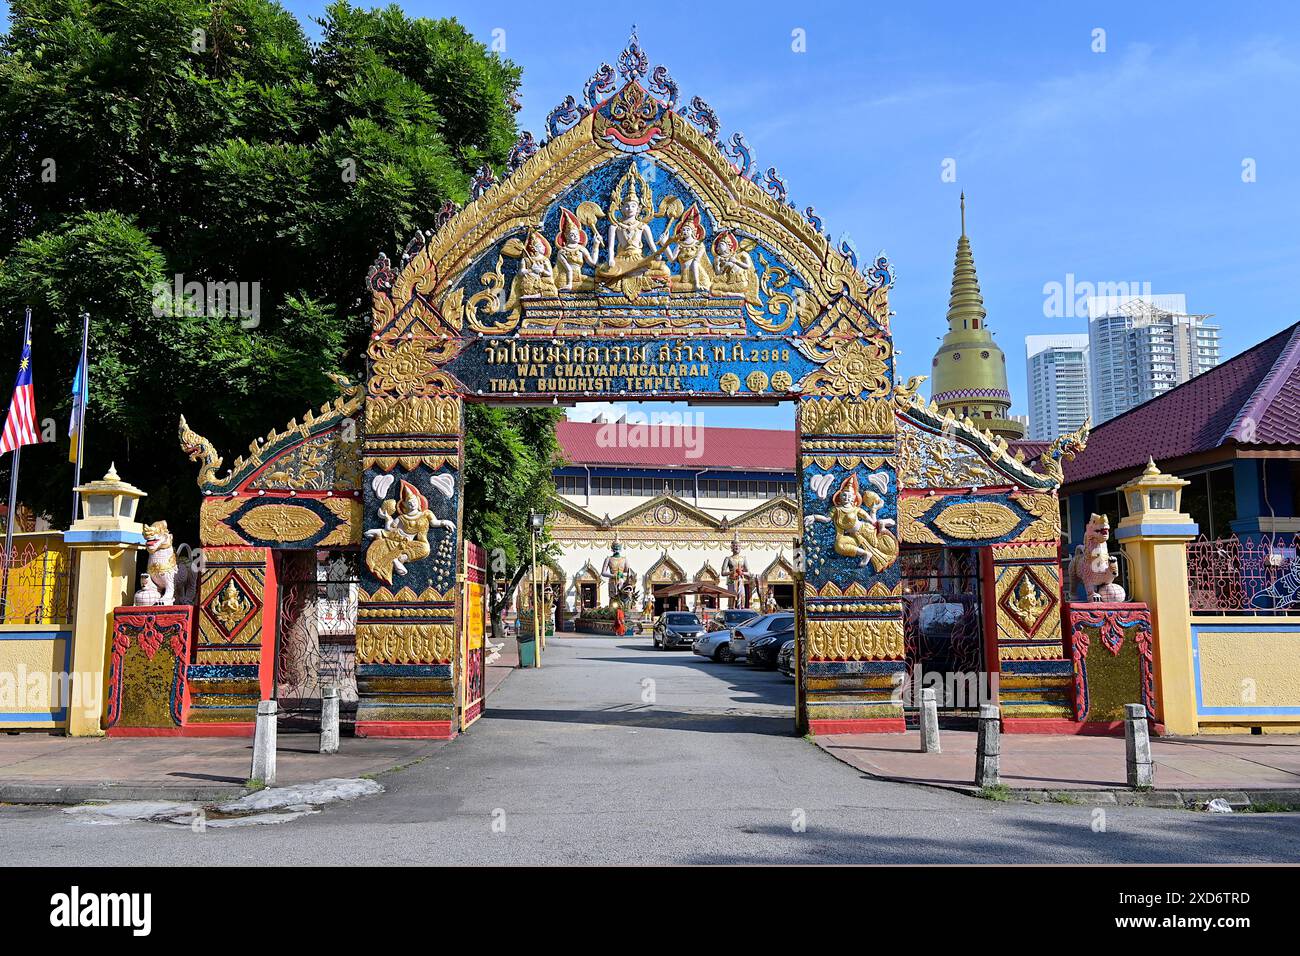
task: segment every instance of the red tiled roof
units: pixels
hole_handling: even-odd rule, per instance
[[[1093,429],[1085,451],[1065,466],[1066,491],[1076,483],[1141,467],[1151,457],[1158,463],[1213,450],[1230,441],[1271,445],[1300,445],[1300,323],[1295,324],[1224,363]]]
[[[690,428],[673,425],[620,425],[566,420],[557,424],[557,435],[564,457],[570,464],[612,467],[657,467],[666,468],[794,471],[796,458],[795,432],[791,430],[711,427]]]

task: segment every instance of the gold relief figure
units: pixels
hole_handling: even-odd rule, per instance
[[[214,605],[215,615],[227,632],[231,633],[244,617],[249,609],[249,604],[237,586],[232,575],[223,591],[219,599]]]
[[[561,291],[591,291],[595,285],[594,279],[584,273],[584,266],[596,267],[598,263],[598,252],[603,242],[597,230],[592,230],[595,252],[588,248],[588,237],[579,216],[561,207],[560,223],[556,238],[556,250],[555,269],[557,289]]]
[[[524,298],[553,297],[557,295],[554,271],[551,261],[551,244],[539,231],[529,230],[522,245],[519,269],[513,281],[509,298],[503,311],[509,312],[518,307],[520,300]]]
[[[455,523],[449,519],[438,519],[428,507],[427,499],[409,482],[401,480],[398,499],[385,499],[379,508],[385,527],[365,530],[364,535],[371,540],[365,554],[366,565],[374,575],[387,584],[393,584],[393,574],[407,574],[406,563],[427,558],[432,551],[427,537],[431,528],[436,527],[455,532]]]
[[[899,553],[899,544],[896,536],[889,529],[896,523],[891,519],[882,519],[877,515],[884,504],[883,498],[873,491],[861,492],[856,472],[846,477],[831,499],[830,513],[826,515],[810,515],[805,518],[805,526],[810,528],[816,522],[831,523],[835,530],[835,552],[845,557],[860,557],[862,566],[870,563],[876,571],[881,571],[893,564]]]
[[[670,276],[669,268],[662,260],[663,251],[671,237],[671,229],[667,229],[662,243],[657,243],[649,224],[641,218],[644,211],[653,212],[653,197],[649,184],[632,164],[614,189],[608,216],[610,222],[608,233],[607,264],[597,269],[597,279],[605,284],[615,286],[626,295],[633,297],[646,289],[665,284]],[[682,209],[678,201],[677,212]]]
[[[1033,580],[1030,574],[1026,573],[1021,578],[1009,603],[1012,608],[1022,619],[1026,623],[1031,626],[1036,623],[1047,608],[1050,602]]]
[[[742,294],[749,303],[757,305],[761,301],[758,294],[758,279],[746,245],[753,246],[749,243],[742,243],[732,230],[724,230],[715,237],[712,246],[714,257],[712,288],[713,293]]]
[[[679,265],[679,273],[674,282],[674,287],[686,291],[708,291],[712,281],[698,205],[693,203],[683,216],[673,233],[677,248],[665,249],[665,257]]]

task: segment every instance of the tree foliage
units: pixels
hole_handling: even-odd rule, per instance
[[[0,357],[18,354],[23,307],[33,308],[33,351],[39,415],[57,421],[57,442],[25,449],[21,498],[62,526],[70,503],[66,424],[84,309],[93,317],[86,477],[97,477],[115,460],[122,475],[150,492],[141,512],[147,518],[167,517],[182,535],[194,534],[199,495],[175,436],[180,411],[230,459],[249,441],[336,394],[327,372],[361,374],[369,320],[363,277],[379,251],[399,249],[444,201],[466,202],[470,176],[484,161],[501,167],[517,130],[507,101],[519,84],[520,70],[479,44],[456,20],[411,19],[395,6],[370,11],[334,2],[317,21],[322,37],[313,44],[292,15],[270,0],[14,0],[9,32],[0,39],[0,295]],[[466,468],[482,482],[469,489],[468,534],[517,558],[528,507],[547,491],[554,438],[547,414],[484,408],[471,411]],[[201,301],[172,294],[178,278],[183,283],[243,283],[257,290],[257,318],[215,314]]]

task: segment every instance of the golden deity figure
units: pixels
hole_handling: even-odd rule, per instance
[[[662,258],[664,249],[671,237],[666,234],[661,244],[657,243],[649,223],[642,219],[643,212],[651,219],[654,214],[653,196],[649,184],[633,164],[618,183],[611,196],[606,264],[597,268],[597,279],[631,297],[646,289],[666,284],[670,275],[669,268]]]
[[[232,576],[214,606],[215,614],[227,631],[232,631],[237,624],[242,620],[248,610],[249,606],[235,582]]]
[[[598,232],[592,229],[592,238],[596,252],[588,248],[588,237],[577,216],[566,208],[561,208],[560,223],[555,240],[556,249],[555,268],[556,286],[559,291],[589,291],[595,287],[594,279],[584,273],[584,266],[595,268],[598,264],[598,252],[603,242]]]
[[[712,279],[698,204],[693,204],[683,216],[672,235],[677,248],[666,248],[665,257],[679,265],[679,274],[673,281],[674,288],[689,291],[708,292]]]
[[[838,554],[848,557],[861,557],[861,565],[871,564],[876,571],[881,571],[893,564],[899,553],[899,541],[890,528],[896,523],[891,519],[879,518],[879,512],[884,504],[883,498],[870,489],[864,493],[860,490],[856,472],[848,476],[832,496],[829,515],[810,515],[805,518],[805,526],[810,527],[816,522],[831,523],[835,531],[834,551]]]
[[[715,294],[719,293],[743,295],[748,302],[757,305],[761,301],[758,294],[758,278],[747,248],[731,230],[724,230],[715,237],[712,246],[714,256],[712,290]]]
[[[551,261],[551,244],[540,231],[531,228],[525,237],[520,258],[520,265],[511,287],[510,297],[505,306],[506,312],[518,307],[521,298],[554,297],[557,293],[554,272]]]
[[[1023,620],[1031,624],[1035,623],[1047,608],[1050,602],[1032,580],[1029,574],[1024,574],[1017,586],[1009,604]]]
[[[427,536],[433,527],[455,532],[455,521],[437,518],[429,508],[427,499],[409,482],[401,480],[397,499],[385,499],[378,509],[385,525],[381,528],[368,529],[363,533],[370,541],[365,554],[366,565],[374,575],[388,585],[392,585],[394,573],[403,575],[408,572],[407,563],[427,558],[432,551]]]

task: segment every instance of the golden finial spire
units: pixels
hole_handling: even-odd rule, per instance
[[[961,223],[961,235],[966,236],[965,223],[965,202],[964,191],[962,191],[960,197]]]

